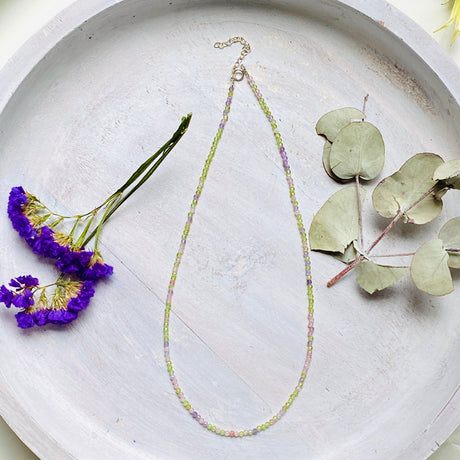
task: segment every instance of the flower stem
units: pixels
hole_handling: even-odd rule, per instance
[[[82,243],[83,248],[92,238],[96,236],[96,240],[95,245],[97,250],[97,243],[102,227],[111,216],[134,192],[148,180],[153,173],[176,145],[185,133],[190,123],[192,114],[188,114],[187,116],[182,118],[182,121],[178,128],[171,138],[156,152],[141,165],[119,189],[109,197],[99,209],[104,205],[108,204],[107,208],[98,225]],[[134,186],[123,196],[123,194],[130,186]]]

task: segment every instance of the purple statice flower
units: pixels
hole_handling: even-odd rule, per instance
[[[67,324],[73,321],[78,317],[78,313],[63,309],[59,310],[50,310],[47,319],[48,323],[60,325],[63,324]]]
[[[8,215],[12,223],[13,227],[19,234],[23,238],[27,240],[37,236],[36,230],[28,218],[25,214],[25,209],[28,202],[28,198],[23,188],[19,186],[20,187],[13,187],[10,192],[7,210]]]
[[[4,285],[3,284],[0,288],[0,303],[4,303],[7,308],[10,308],[14,297],[14,293]]]
[[[39,280],[31,275],[26,275],[24,276],[20,276],[11,280],[9,284],[13,289],[9,289],[4,285],[0,287],[0,303],[4,303],[7,308],[10,308],[12,304],[18,308],[28,308],[34,304],[33,292],[29,289],[39,285]]]
[[[29,315],[29,316],[33,318],[33,320],[34,324],[40,326],[44,325],[48,323],[48,316],[50,311],[46,309],[39,309]],[[19,324],[18,322],[18,326],[20,327]]]
[[[33,293],[28,289],[24,289],[22,293],[18,294],[15,295],[12,300],[12,304],[18,308],[22,308],[26,309],[35,303],[34,302]]]
[[[32,327],[34,324],[34,320],[32,316],[33,315],[28,314],[26,310],[20,312],[15,315],[17,322],[18,327],[25,329],[28,328]]]
[[[113,267],[102,262],[99,256],[96,257],[94,253],[90,251],[80,250],[82,251],[70,251],[58,259],[55,264],[56,266],[62,273],[75,275],[80,279],[84,281],[95,281],[101,278],[107,278],[113,274]]]
[[[24,276],[19,276],[15,278],[10,281],[9,285],[18,289],[21,289],[25,287],[29,287],[38,286],[39,282],[38,278],[33,277],[30,275],[22,275]]]
[[[75,297],[71,298],[67,305],[68,310],[77,313],[87,307],[89,303],[95,292],[93,286],[93,281],[83,281],[80,290],[79,294]]]
[[[93,252],[89,251],[81,250],[83,251],[70,251],[63,255],[56,261],[55,265],[62,273],[75,275],[81,278],[81,274],[86,270],[87,270],[90,264]]]
[[[71,297],[67,294],[60,298],[58,302],[54,305],[42,304],[37,305],[32,308],[27,308],[15,315],[17,320],[18,327],[23,328],[30,328],[34,326],[42,326],[48,324],[62,325],[67,324],[77,319],[79,312],[87,307],[94,294],[93,281],[84,281],[79,283],[73,282],[73,288]],[[77,286],[75,290],[75,283]]]
[[[107,264],[98,261],[92,265],[91,265],[85,270],[81,274],[81,278],[84,280],[95,281],[101,278],[107,278],[113,274],[113,267]]]
[[[61,245],[54,237],[55,234],[53,230],[47,226],[44,226],[39,229],[36,236],[25,241],[29,244],[35,254],[41,255],[47,258],[57,259],[63,256],[70,251],[69,247],[66,245]]]

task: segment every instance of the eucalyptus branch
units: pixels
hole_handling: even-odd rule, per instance
[[[365,223],[363,212],[364,200],[361,195],[362,181],[369,181],[378,177],[383,170],[385,162],[385,146],[381,132],[371,123],[364,120],[369,95],[365,95],[361,110],[351,107],[345,107],[333,110],[320,117],[315,127],[317,134],[325,138],[322,160],[324,170],[334,180],[341,183],[353,181],[354,185],[334,192],[313,217],[309,232],[311,250],[327,252],[348,265],[326,284],[329,288],[358,265],[356,281],[360,287],[370,294],[388,287],[398,281],[408,273],[408,267],[378,263],[374,260],[380,257],[412,257],[410,263],[410,275],[418,289],[433,295],[447,295],[453,290],[450,268],[459,268],[460,261],[456,254],[460,253],[460,216],[451,219],[444,224],[437,237],[425,242],[414,252],[370,256],[373,250],[398,222],[403,217],[405,222],[421,225],[431,221],[441,213],[443,195],[450,189],[460,189],[460,159],[445,161],[435,153],[418,153],[409,158],[398,170],[378,183],[372,192],[372,206],[378,214],[389,219],[386,226],[365,251],[364,242]]]
[[[355,177],[355,181],[357,193],[358,207],[358,215],[359,229],[360,243],[360,247],[363,248],[364,244],[363,224],[362,215],[362,201],[361,197],[360,188],[359,174],[358,173]]]
[[[412,256],[416,253],[414,252],[409,252],[411,253],[407,253],[389,254],[373,254],[372,257],[375,258],[382,258],[403,257]]]
[[[365,260],[365,257],[361,255],[362,256],[359,256],[348,265],[347,264],[346,268],[330,280],[327,283],[327,287],[331,287],[332,286],[340,279],[350,271],[357,265],[364,260]]]
[[[392,220],[378,237],[373,242],[365,252],[366,257],[374,248],[389,232],[403,216],[440,187],[437,181],[429,190],[424,193],[416,200],[404,210],[399,210],[398,212]],[[365,259],[361,254],[343,270],[327,282],[327,287],[331,287],[345,275],[349,272],[357,265]]]

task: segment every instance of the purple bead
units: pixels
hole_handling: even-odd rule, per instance
[[[192,414],[192,417],[196,419],[198,415],[196,411],[195,410]]]
[[[312,285],[312,280],[308,279],[307,278],[306,284],[308,285]]]
[[[258,431],[255,427],[252,431],[253,435],[255,435],[259,432]]]

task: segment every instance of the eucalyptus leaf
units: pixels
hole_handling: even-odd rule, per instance
[[[356,279],[358,284],[366,291],[370,294],[374,293],[375,291],[379,291],[397,282],[398,281],[409,272],[409,267],[399,267],[380,265],[369,260],[365,260],[357,265],[355,269],[356,271]]]
[[[443,241],[440,239],[434,239],[425,243],[418,249],[413,257],[410,269],[412,278],[416,285],[419,289],[433,295],[439,296],[448,294],[454,290],[451,274],[448,265],[449,256],[443,247]]]
[[[413,205],[434,187],[436,182],[433,178],[434,171],[443,163],[442,158],[432,153],[419,153],[407,160],[398,171],[381,181],[374,190],[372,198],[374,208],[382,217],[393,218],[401,211],[405,222],[420,224],[429,222],[439,215],[442,209],[442,202],[435,192],[429,194],[415,206]]]
[[[358,176],[365,180],[369,180],[373,179],[379,175],[383,168],[385,159],[385,146],[380,132],[375,126],[368,122],[353,122],[341,129],[335,138],[331,148],[330,157],[330,166],[333,174],[342,179],[352,179]]]
[[[332,143],[327,140],[326,139],[323,149],[323,156],[322,158],[323,166],[326,172],[331,178],[340,183],[344,182],[344,181],[336,176],[332,171],[330,165],[330,153],[332,145]]]
[[[442,241],[445,249],[460,249],[460,217],[456,217],[448,221],[441,229],[439,233],[439,237]],[[460,268],[460,252],[447,251],[449,256],[448,263],[449,267],[454,268]]]
[[[331,111],[322,116],[317,123],[316,128],[317,135],[324,135],[329,142],[333,142],[336,136],[340,130],[349,124],[352,120],[363,119],[365,118],[365,114],[361,111],[355,108],[349,107],[345,107]]]
[[[355,245],[355,241],[351,242],[346,248],[343,253],[338,252],[333,254],[336,259],[346,264],[348,264],[355,260],[357,256],[357,251]]]
[[[433,175],[433,180],[442,180],[447,186],[451,188],[460,189],[460,159],[456,159],[444,163],[439,166],[435,171]]]
[[[358,239],[359,235],[358,210],[358,205],[357,188],[354,186],[344,188],[333,194],[324,204],[313,218],[309,231],[310,245],[313,250],[318,250],[343,253],[350,243]],[[365,196],[365,190],[361,187],[360,191],[361,201]]]

